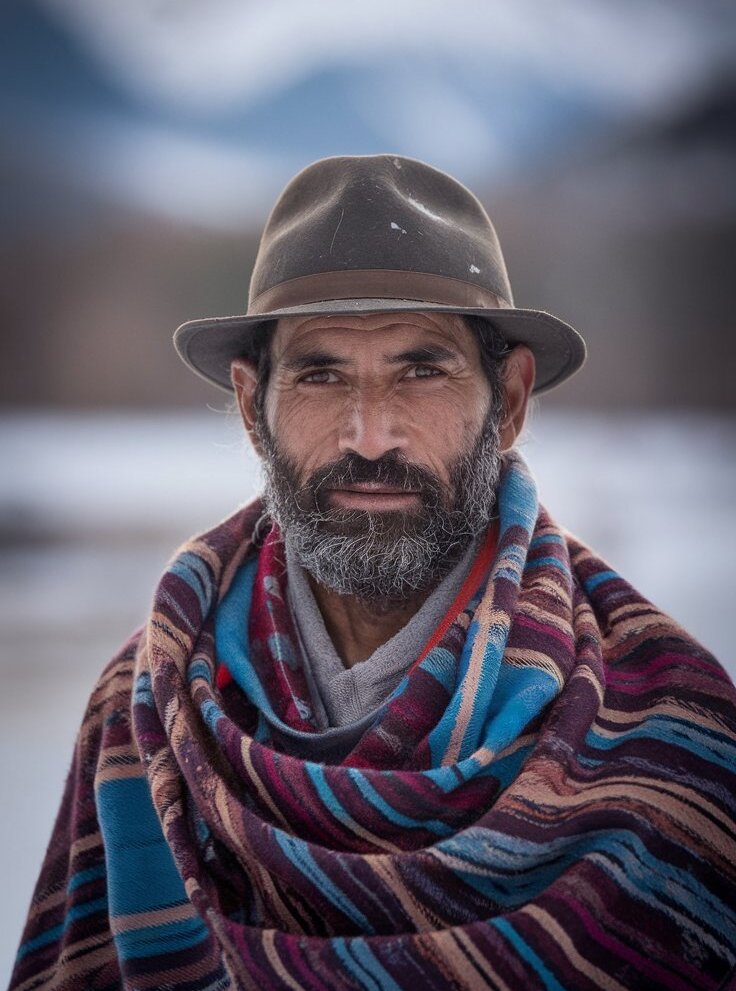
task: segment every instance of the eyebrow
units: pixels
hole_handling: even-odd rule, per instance
[[[348,359],[340,358],[333,354],[323,351],[310,351],[299,354],[297,354],[282,360],[283,367],[292,371],[300,371],[306,368],[319,368],[341,366],[349,364]]]
[[[449,360],[457,357],[457,352],[441,345],[429,345],[404,351],[388,358],[389,363],[394,364],[401,364],[406,363],[417,364],[427,362]]]
[[[427,362],[449,360],[457,358],[457,352],[441,345],[431,345],[406,350],[394,355],[384,356],[389,364],[418,364]],[[319,368],[343,366],[351,363],[349,359],[340,357],[325,351],[307,351],[284,359],[282,363],[283,367],[291,371],[301,371],[307,368]]]

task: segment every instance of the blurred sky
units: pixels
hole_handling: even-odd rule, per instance
[[[599,0],[554,0],[550,3],[472,0],[461,7],[421,0],[376,0],[368,5],[292,0],[264,3],[230,0],[177,4],[164,0],[134,0],[114,5],[88,0],[40,0],[11,7],[10,30],[3,31],[4,121],[27,139],[30,156],[42,151],[57,168],[125,204],[171,216],[229,228],[262,221],[264,209],[291,173],[322,155],[394,150],[430,161],[472,184],[496,182],[521,171],[542,174],[576,145],[666,120],[689,107],[728,72],[734,20],[731,4],[638,0],[611,5]]]

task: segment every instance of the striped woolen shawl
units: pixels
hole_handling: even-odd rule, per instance
[[[299,656],[285,629],[268,629],[268,596],[282,598],[286,576],[266,561],[252,536],[262,509],[250,506],[183,547],[160,581],[149,620],[104,671],[92,695],[79,735],[62,805],[33,899],[12,981],[12,989],[365,989],[371,991],[462,989],[712,989],[725,988],[736,964],[735,691],[726,674],[707,652],[538,506],[534,484],[520,455],[507,456],[500,486],[498,538],[489,572],[448,630],[390,696],[373,726],[341,764],[315,764],[277,745],[280,724],[302,719]],[[260,620],[240,656],[227,659],[234,679],[218,686],[214,612],[234,581],[244,582],[243,623],[258,598]]]

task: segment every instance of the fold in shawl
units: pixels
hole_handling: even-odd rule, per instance
[[[336,764],[310,762],[299,755],[298,737],[316,733],[284,599],[283,546],[275,529],[260,548],[252,538],[261,509],[251,505],[182,549],[162,578],[148,623],[107,667],[93,693],[79,736],[61,808],[35,893],[11,984],[12,989],[361,989],[385,991],[448,989],[713,989],[724,987],[736,964],[735,692],[723,669],[697,643],[538,507],[534,485],[520,455],[507,456],[500,486],[498,538],[489,571],[456,619],[396,689],[351,752]],[[218,601],[242,634],[214,639]],[[216,678],[218,648],[232,677]]]

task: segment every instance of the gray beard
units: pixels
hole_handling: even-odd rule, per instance
[[[300,486],[296,466],[280,451],[261,416],[256,426],[263,451],[266,508],[288,541],[300,563],[316,582],[342,595],[355,596],[378,610],[413,598],[434,588],[460,559],[472,540],[485,531],[494,515],[502,459],[499,442],[498,417],[490,413],[471,449],[450,466],[451,489],[426,467],[410,463],[392,452],[372,462],[352,453],[317,471]],[[331,509],[325,502],[324,488],[362,481],[377,481],[420,492],[421,506],[414,512]]]

